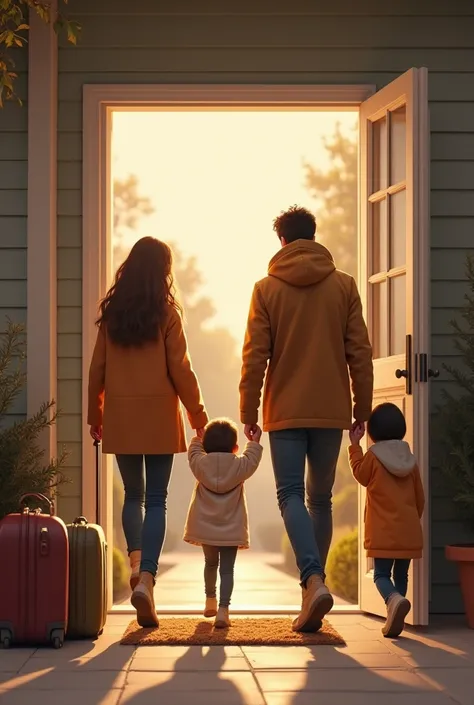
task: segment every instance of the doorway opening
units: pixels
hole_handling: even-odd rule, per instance
[[[241,350],[253,284],[266,274],[268,262],[280,247],[271,222],[283,210],[296,203],[314,211],[318,224],[317,239],[332,250],[337,266],[357,277],[358,187],[358,110],[307,109],[185,109],[175,108],[112,111],[112,137],[110,149],[112,208],[109,254],[114,272],[137,239],[149,234],[167,242],[174,250],[176,281],[185,312],[189,349],[210,417],[227,416],[239,421],[238,392]],[[264,456],[258,471],[246,484],[252,549],[238,553],[232,609],[247,612],[297,610],[301,596],[294,559],[277,505],[268,441],[263,435]],[[200,549],[182,542],[182,531],[194,483],[185,455],[176,456],[168,501],[168,529],[156,587],[156,601],[162,611],[201,611],[203,601],[203,557]],[[358,603],[358,490],[348,467],[346,435],[342,445],[333,497],[334,535],[327,567],[328,583],[335,597],[336,609],[354,609]],[[130,607],[126,547],[121,526],[122,486],[115,461],[113,469],[113,601],[118,610]],[[245,440],[240,429],[241,447]]]

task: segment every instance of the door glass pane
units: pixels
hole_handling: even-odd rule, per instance
[[[383,200],[372,204],[372,270],[371,274],[374,274],[388,270],[388,243],[387,220],[387,202],[384,198]]]
[[[406,106],[403,106],[390,113],[390,185],[394,185],[406,179]]]
[[[372,342],[374,354],[374,359],[382,358],[388,356],[388,340],[387,299],[388,290],[387,289],[387,281],[372,284],[372,309],[373,313],[372,322]]]
[[[390,279],[390,355],[396,355],[405,353],[406,333],[406,276],[404,275]]]
[[[406,191],[403,190],[393,195],[389,196],[390,200],[390,268],[402,266],[406,265]]]
[[[388,187],[387,178],[387,122],[385,117],[373,123],[373,141],[372,145],[373,149],[373,178],[374,180],[372,193]]]

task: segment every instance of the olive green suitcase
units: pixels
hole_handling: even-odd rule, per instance
[[[95,638],[101,634],[105,625],[107,614],[107,546],[103,529],[97,524],[90,524],[84,516],[76,518],[73,523],[67,526],[69,539],[69,572],[70,576],[69,585],[69,612],[67,637],[72,639],[85,638]],[[96,482],[97,512],[97,521],[99,521],[100,472],[99,462],[100,458],[100,444],[95,441],[97,484]]]

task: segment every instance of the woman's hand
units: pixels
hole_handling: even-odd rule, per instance
[[[195,429],[196,436],[200,439],[202,440],[204,435],[205,428],[203,427],[201,428]]]
[[[102,440],[102,426],[91,426],[90,429],[90,434],[92,438],[96,441],[101,442]]]

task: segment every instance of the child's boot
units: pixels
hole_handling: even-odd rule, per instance
[[[227,628],[231,626],[229,615],[229,607],[223,607],[219,606],[214,624],[214,627],[218,629],[223,629]]]
[[[134,550],[129,554],[130,568],[131,566],[130,585],[132,592],[137,585],[139,581],[140,570],[141,556],[141,550]]]
[[[211,617],[215,617],[217,613],[217,597],[206,597],[205,607],[204,612],[204,617],[210,618]]]
[[[409,601],[399,593],[396,592],[391,594],[387,602],[387,619],[382,631],[384,637],[391,638],[395,638],[400,635],[404,628],[404,621],[411,608],[411,605]]]
[[[154,593],[154,579],[151,573],[147,572],[141,572],[139,576],[139,580],[131,596],[131,603],[137,612],[137,622],[142,627],[159,627],[159,621],[155,610]]]

